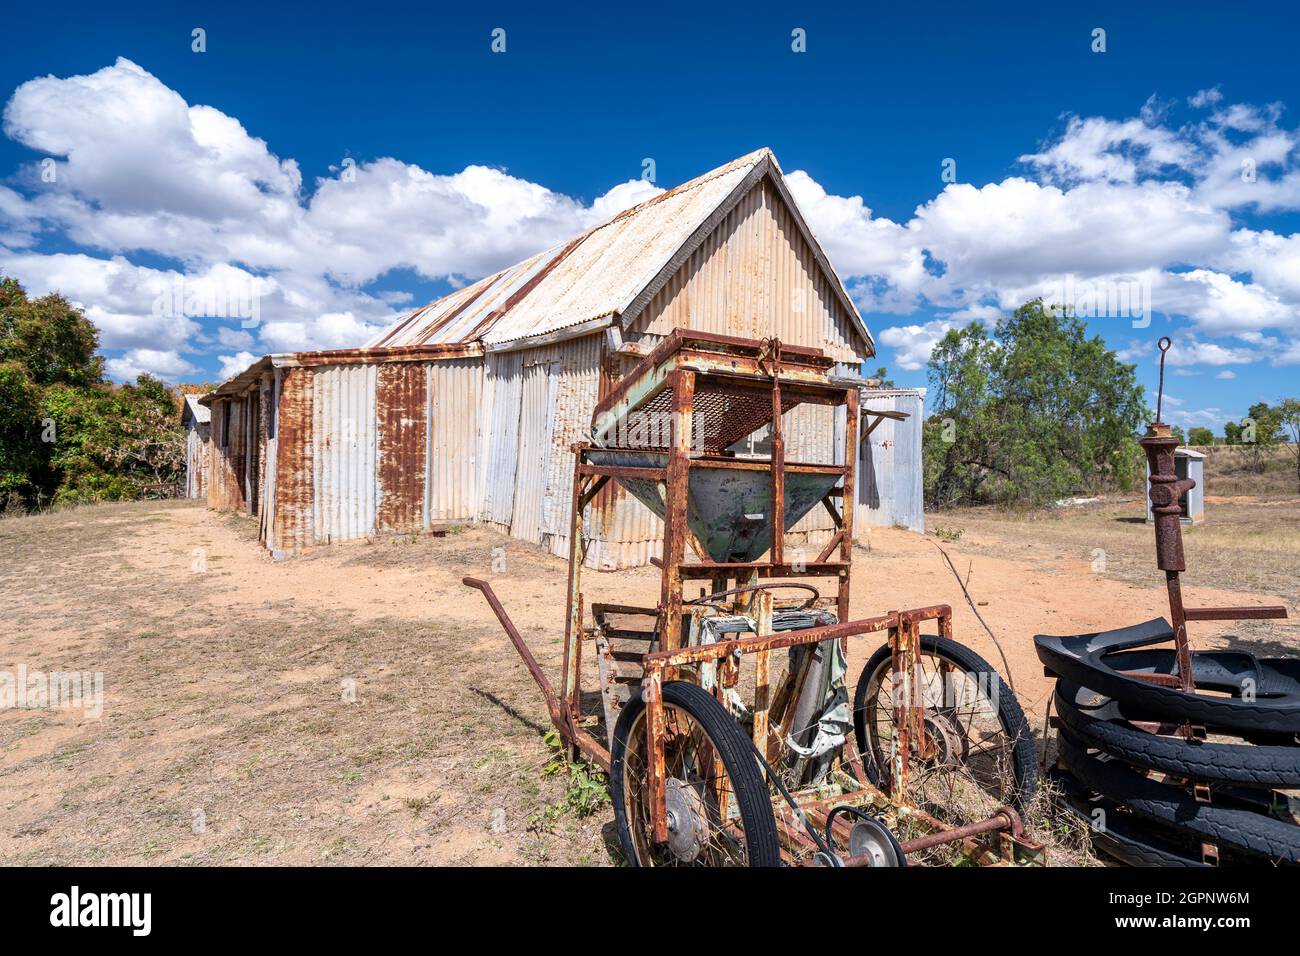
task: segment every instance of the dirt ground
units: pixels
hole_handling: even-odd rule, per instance
[[[565,563],[477,526],[441,538],[415,537],[335,545],[277,564],[258,547],[252,522],[186,503],[143,502],[0,520],[0,580],[6,600],[0,625],[0,670],[102,672],[104,708],[98,718],[75,708],[0,710],[0,862],[11,864],[610,864],[618,860],[609,808],[584,817],[563,809],[564,774],[547,774],[546,715],[539,694],[479,594],[459,584],[466,573],[489,578],[548,672],[559,667]],[[1019,516],[976,511],[930,517],[931,535],[874,529],[855,556],[854,616],[941,602],[954,606],[956,635],[1001,670],[1001,654],[976,618],[937,546],[945,548],[1006,654],[1016,692],[1039,733],[1049,687],[1031,647],[1035,633],[1075,633],[1134,623],[1165,613],[1163,582],[1154,568],[1151,534],[1135,501],[1110,501],[1047,515]],[[1300,651],[1300,499],[1211,499],[1207,523],[1188,534],[1187,600],[1193,604],[1288,604],[1289,621],[1197,625],[1197,646],[1238,640],[1258,649]],[[650,569],[587,576],[590,599],[655,602],[658,571]],[[859,641],[850,664],[860,667],[876,644]],[[492,565],[497,547],[505,548],[505,568]]]

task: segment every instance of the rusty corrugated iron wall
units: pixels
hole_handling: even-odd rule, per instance
[[[313,529],[315,542],[320,544],[369,536],[375,531],[378,484],[376,470],[377,438],[375,392],[378,365],[372,364],[315,367],[312,371],[312,391]]]
[[[208,506],[218,510],[245,510],[245,474],[247,437],[246,416],[246,401],[241,397],[232,397],[212,403],[212,428],[210,450],[210,473],[208,487]]]
[[[426,503],[428,517],[423,526],[435,521],[468,522],[475,520],[480,513],[484,458],[483,437],[489,418],[482,402],[484,363],[480,357],[431,362],[422,367],[427,375],[428,443],[427,465],[422,459],[418,473]]]
[[[479,518],[508,533],[512,523],[522,403],[523,369],[521,352],[487,354],[483,361],[482,451],[481,455],[483,482]]]
[[[258,386],[259,427],[258,456],[259,490],[259,536],[263,541],[267,540],[274,509],[274,441],[275,407],[274,374],[270,370],[261,376]]]
[[[428,366],[423,363],[392,362],[378,365],[376,388],[378,531],[406,532],[424,527],[425,499],[425,464],[427,453],[428,415]]]
[[[313,405],[312,370],[305,368],[289,368],[278,372],[279,380],[275,430],[275,501],[269,546],[278,551],[292,552],[314,542],[313,513],[313,472],[312,439]]]
[[[542,545],[561,557],[568,554],[569,516],[573,463],[571,444],[589,437],[590,422],[600,387],[600,369],[604,348],[602,336],[588,336],[520,352],[520,406],[511,536]]]

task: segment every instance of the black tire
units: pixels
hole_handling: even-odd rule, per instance
[[[945,658],[967,673],[989,675],[989,693],[997,702],[997,715],[1003,731],[1012,744],[1010,752],[1014,787],[1006,802],[1019,811],[1036,790],[1038,783],[1038,767],[1034,738],[1017,699],[994,668],[979,655],[953,640],[933,635],[920,635],[921,650]],[[869,738],[865,717],[872,681],[882,667],[887,667],[891,660],[891,650],[887,644],[876,651],[863,670],[855,690],[853,711],[855,735],[865,771],[873,784],[880,786],[882,775],[876,756],[876,749]]]
[[[703,731],[721,759],[737,802],[750,867],[774,867],[782,864],[775,819],[768,787],[755,760],[751,742],[737,723],[711,694],[691,683],[676,681],[662,685],[664,707],[683,710]],[[641,857],[629,818],[629,800],[638,796],[628,778],[629,743],[634,748],[643,745],[646,708],[639,688],[623,707],[616,725],[612,748],[610,781],[616,828],[624,857],[631,866],[653,865]]]
[[[1289,659],[1256,659],[1234,652],[1197,652],[1193,654],[1193,674],[1198,688],[1221,689],[1233,687],[1233,680],[1246,676],[1257,680],[1261,696],[1253,700],[1199,693],[1190,693],[1129,677],[1115,669],[1168,674],[1173,672],[1175,652],[1170,650],[1102,652],[1098,647],[1089,651],[1082,637],[1039,636],[1035,638],[1037,655],[1051,673],[1143,710],[1152,719],[1190,723],[1243,733],[1274,733],[1290,735],[1300,733],[1300,662]]]
[[[1281,863],[1300,864],[1300,827],[1253,811],[1200,803],[1184,789],[1151,780],[1115,761],[1107,761],[1088,754],[1083,744],[1073,738],[1069,731],[1062,729],[1058,736],[1058,751],[1061,762],[1083,784],[1137,813],[1182,833],[1193,834],[1200,839]]]
[[[1300,746],[1280,746],[1189,742],[1181,738],[1159,736],[1135,729],[1120,722],[1119,710],[1111,699],[1068,681],[1060,681],[1056,688],[1055,706],[1062,722],[1088,745],[1133,765],[1202,781],[1232,783],[1250,787],[1300,787]]]
[[[1192,856],[1190,850],[1176,846],[1135,821],[1127,815],[1112,801],[1092,795],[1068,772],[1057,770],[1051,774],[1051,779],[1063,792],[1057,804],[1088,828],[1093,846],[1118,861],[1134,867],[1155,867],[1206,868],[1206,863]],[[1106,828],[1102,831],[1094,830],[1092,812],[1098,807],[1105,812]]]

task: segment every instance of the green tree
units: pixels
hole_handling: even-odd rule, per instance
[[[1188,433],[1188,443],[1192,445],[1201,446],[1214,445],[1214,436],[1212,430],[1206,427],[1201,426],[1191,427]]]
[[[1188,443],[1186,435],[1181,426],[1174,425],[1170,427],[1171,436],[1178,441],[1180,445],[1185,445]]]
[[[867,378],[877,381],[880,388],[893,388],[897,387],[894,381],[889,377],[887,367],[881,366],[876,370],[874,374],[867,376]]]
[[[185,436],[176,419],[174,398],[162,382],[142,374],[134,385],[86,389],[57,385],[46,391],[41,413],[54,422],[59,437],[50,464],[60,478],[53,499],[57,503],[131,499],[158,493],[162,486],[177,482],[184,466]]]
[[[1267,462],[1282,436],[1282,426],[1279,410],[1264,402],[1259,402],[1249,407],[1247,415],[1242,421],[1239,435],[1241,444],[1247,446],[1248,465],[1253,470],[1261,474],[1265,471]]]
[[[82,312],[56,293],[32,300],[17,281],[0,277],[0,508],[39,506],[53,502],[130,498],[153,493],[158,487],[177,483],[184,461],[184,433],[179,424],[177,398],[158,380],[142,375],[134,385],[114,386],[104,382],[96,330]]]
[[[0,361],[15,361],[22,365],[33,382],[41,387],[57,383],[76,385],[98,384],[102,379],[102,361],[95,353],[98,347],[98,333],[80,309],[74,308],[63,296],[53,293],[32,301],[17,280],[0,278]]]
[[[1140,475],[1140,458],[1134,436],[1145,415],[1142,387],[1137,384],[1133,366],[1121,363],[1098,336],[1087,337],[1085,323],[1070,314],[1047,308],[1035,299],[999,321],[991,334],[978,323],[950,331],[933,351],[929,366],[935,409],[924,430],[927,497],[932,504],[991,501],[1040,503],[1070,494],[1110,486],[1131,487]]]
[[[1296,458],[1297,478],[1297,487],[1300,492],[1300,399],[1292,398],[1284,398],[1276,408],[1279,425],[1289,443],[1287,447]]]
[[[40,489],[39,475],[48,468],[49,444],[41,442],[40,391],[19,361],[0,361],[0,510],[20,506],[35,499]]]

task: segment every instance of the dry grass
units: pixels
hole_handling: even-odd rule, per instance
[[[1194,446],[1195,450],[1205,454],[1206,494],[1221,496],[1257,495],[1270,496],[1292,496],[1300,494],[1300,484],[1297,477],[1296,445],[1279,446],[1263,451],[1246,446],[1215,445],[1211,446]]]
[[[1155,565],[1153,531],[1145,521],[1142,498],[1108,498],[1098,503],[1066,509],[1023,513],[984,508],[939,513],[928,516],[929,526],[960,533],[963,551],[1032,560],[1043,567],[1058,567],[1067,562],[1096,563],[1096,574],[1144,587],[1161,583]],[[1300,603],[1300,498],[1208,498],[1204,524],[1184,527],[1184,543],[1188,569],[1183,579],[1187,585],[1278,594],[1292,604]]]
[[[267,603],[254,613],[224,614],[219,598],[227,577],[219,551],[208,553],[209,573],[179,577],[145,572],[138,533],[182,504],[141,503],[55,513],[0,523],[0,583],[8,599],[0,666],[104,672],[105,717],[83,720],[79,712],[23,710],[0,713],[0,861],[10,864],[131,863],[259,864],[610,862],[612,833],[603,818],[556,817],[543,827],[530,826],[529,815],[564,798],[562,781],[545,776],[544,711],[526,674],[481,653],[485,641],[500,642],[495,624],[336,616],[294,600]],[[537,701],[522,713],[502,700]],[[420,548],[426,561],[440,544],[430,539]],[[344,698],[355,681],[355,702]]]

